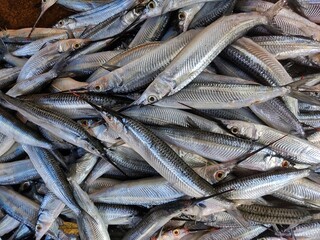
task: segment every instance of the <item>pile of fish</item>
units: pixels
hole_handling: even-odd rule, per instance
[[[0,235],[2,239],[65,239],[184,240],[316,239],[320,239],[320,28],[320,2],[311,0],[283,0],[277,1],[241,0],[42,0],[41,18],[53,4],[60,4],[77,12],[50,28],[31,28],[1,31],[0,109]]]

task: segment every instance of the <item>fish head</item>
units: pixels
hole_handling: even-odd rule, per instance
[[[71,29],[75,29],[76,27],[76,20],[71,18],[65,18],[60,20],[52,27],[62,29],[67,29],[67,30]]]
[[[50,219],[50,216],[48,216],[47,212],[43,211],[42,210],[38,216],[38,220],[35,229],[35,235],[36,239],[41,239],[48,231],[51,226],[52,223],[49,221],[47,220]]]
[[[151,0],[149,2],[144,10],[141,18],[144,19],[146,19],[152,17],[161,15],[164,3],[163,2],[165,1],[159,0]]]
[[[111,71],[110,73],[99,78],[89,84],[87,88],[88,88],[89,91],[94,92],[104,92],[110,90],[119,86],[120,84],[117,78],[113,77],[114,75]]]
[[[185,11],[181,10],[180,10],[178,14],[178,19],[179,21],[178,26],[179,24],[179,29],[184,32],[185,31],[187,30],[187,25],[186,27],[187,21],[187,19],[188,17]]]
[[[163,233],[162,233],[157,237],[153,239],[157,240],[178,240],[180,239],[189,233],[189,230],[186,228],[178,228],[170,230],[169,230]]]
[[[114,132],[120,135],[120,134],[125,133],[125,135],[127,131],[124,123],[122,117],[120,117],[107,111],[102,110],[100,113],[105,121],[108,127],[108,129],[113,130],[113,132]]]
[[[240,137],[254,140],[258,140],[260,136],[260,134],[255,124],[249,122],[234,120],[221,120],[221,121],[229,130],[233,135]]]
[[[291,166],[290,162],[286,160],[281,157],[280,157],[273,155],[267,155],[269,156],[265,156],[264,161],[265,163],[265,167],[264,171],[265,171],[276,168],[289,168]]]
[[[57,44],[58,52],[61,53],[67,52],[70,51],[74,51],[81,48],[89,43],[90,41],[86,39],[69,39],[65,40],[60,40]]]
[[[170,82],[163,80],[165,81],[155,81],[150,85],[148,87],[143,93],[140,97],[140,98],[136,100],[133,104],[134,105],[147,105],[155,103],[160,100],[168,94],[171,90],[172,89],[169,83]]]
[[[212,165],[208,165],[201,167],[200,168],[196,170],[196,172],[200,171],[201,173],[201,177],[208,181],[209,183],[213,184],[218,182],[222,180],[229,174],[232,169],[232,167],[228,168],[229,167],[222,165],[224,164],[214,164]]]

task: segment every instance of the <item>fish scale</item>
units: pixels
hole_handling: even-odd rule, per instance
[[[170,201],[175,200],[184,196],[182,192],[177,190],[168,183],[165,179],[161,178],[151,178],[149,179],[136,180],[128,182],[123,182],[115,185],[111,187],[107,186],[106,189],[102,189],[97,192],[91,193],[90,198],[95,202],[99,202],[119,204],[138,205],[156,205]]]
[[[315,164],[319,164],[320,148],[316,146],[308,141],[289,134],[286,134],[280,131],[271,128],[267,126],[252,123],[248,123],[240,121],[235,120],[233,121],[223,120],[225,125],[230,129],[237,129],[236,135],[239,136],[254,140],[262,144],[267,145],[271,144],[270,148],[283,157],[298,163]]]
[[[279,13],[274,19],[274,21],[282,33],[288,35],[292,35],[303,36],[311,38],[315,40],[320,40],[320,28],[317,24],[310,21],[295,13],[290,9],[283,8]],[[273,4],[269,2],[265,1],[255,0],[254,1],[250,0],[241,0],[237,1],[236,8],[238,10],[245,11],[250,11],[255,10],[253,11],[263,12],[273,6]]]
[[[304,38],[295,37],[289,36],[261,36],[257,37],[252,37],[251,39],[258,44],[263,47],[269,52],[271,53],[279,60],[301,56],[315,54],[320,52],[320,46],[319,42]]]
[[[202,83],[192,82],[185,88],[173,95],[162,99],[154,104],[157,106],[168,107],[184,109],[188,109],[190,107],[200,109],[237,109],[243,107],[254,105],[254,104],[267,101],[277,97],[287,95],[290,89],[282,88],[252,85],[229,84],[217,83]]]
[[[98,91],[102,91],[111,90],[118,87],[125,87],[125,85],[134,82],[140,83],[141,79],[147,76],[148,77],[155,75],[161,71],[164,67],[170,63],[170,62],[193,37],[199,30],[193,30],[182,34],[175,38],[168,41],[167,44],[163,44],[139,58],[129,63],[122,67],[117,69],[106,75],[96,80],[90,84],[88,88],[92,91],[96,91],[97,86],[99,87]]]
[[[141,104],[146,105],[162,99],[164,96],[171,95],[179,91],[188,84],[201,73],[218,54],[231,42],[235,40],[244,34],[254,26],[264,24],[268,24],[268,18],[262,14],[252,13],[249,15],[241,13],[229,16],[225,16],[216,21],[205,28],[188,44],[188,48],[183,49],[166,68],[148,87],[136,102],[136,104]],[[153,96],[153,101],[148,100],[148,96]],[[202,45],[200,49],[196,46]]]
[[[315,183],[307,179],[301,179],[299,180],[294,182],[274,193],[272,195],[276,197],[284,200],[290,202],[301,205],[306,206],[313,208],[317,207],[318,203],[319,195],[319,189],[320,191],[318,184]]]
[[[257,143],[227,135],[216,133],[211,133],[194,129],[173,127],[162,127],[152,127],[152,130],[160,137],[166,141],[170,143],[186,149],[190,151],[195,152],[200,155],[207,158],[219,161],[224,162],[240,158],[241,157],[246,157],[250,153],[258,149],[260,149],[264,146]],[[264,149],[250,157],[251,158],[256,159],[254,158],[262,159],[266,156],[272,155],[275,153],[267,149]]]
[[[131,48],[147,42],[158,41],[163,34],[163,33],[169,21],[170,15],[169,13],[163,15],[148,19],[145,22],[141,27],[139,31],[131,42],[129,46],[129,48]]]
[[[0,186],[0,202],[1,208],[5,210],[8,214],[17,220],[25,224],[31,228],[32,230],[33,228],[34,230],[37,217],[37,215],[40,206],[36,203],[11,189],[3,186]]]
[[[311,170],[290,170],[288,169],[272,173],[268,172],[264,172],[256,175],[253,175],[239,179],[232,180],[222,184],[216,187],[216,191],[221,192],[233,189],[233,191],[228,193],[223,194],[223,196],[229,199],[255,199],[262,196],[272,193],[284,187],[293,181],[309,176]]]
[[[241,228],[232,228],[226,229],[214,230],[209,233],[206,234],[199,238],[199,240],[229,240],[233,239],[238,240],[243,240],[252,239],[257,236],[261,233],[267,230],[267,227],[263,226],[251,226],[247,228],[239,227]]]
[[[269,2],[258,0],[42,0],[40,15],[34,27],[52,5],[59,4],[78,11],[61,20],[52,28],[29,28],[0,31],[0,59],[3,63],[0,68],[0,115],[9,114],[0,124],[0,185],[0,222],[0,239],[67,239],[72,238],[105,240],[116,239],[133,240],[162,239],[238,240],[265,239],[319,239],[320,195],[319,178],[320,138],[316,128],[304,123],[317,124],[319,99],[320,33],[315,9],[316,0],[273,0]],[[299,3],[306,7],[299,10]]]

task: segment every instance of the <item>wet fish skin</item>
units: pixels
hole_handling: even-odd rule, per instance
[[[292,224],[299,223],[302,221],[306,221],[312,218],[312,213],[305,209],[301,210],[300,209],[280,208],[273,207],[258,205],[242,205],[238,208],[243,214],[246,219],[260,223],[269,224]]]
[[[79,93],[77,97],[71,93],[58,93],[49,95],[45,94],[35,94],[27,96],[20,98],[37,104],[42,107],[46,109],[55,111],[63,114],[73,119],[90,118],[99,116],[97,112],[87,103],[84,101],[87,100],[102,106],[120,109],[128,105],[131,101],[123,97],[108,96],[104,94],[98,93]]]
[[[48,149],[53,149],[52,144],[45,140],[42,136],[38,134],[28,127],[24,125],[24,124],[9,113],[3,108],[0,108],[0,117],[2,124],[1,132],[7,136],[11,137],[12,138],[16,141],[22,143],[30,144],[36,146],[42,147]]]
[[[306,179],[302,179],[295,181],[282,189],[273,193],[273,196],[298,205],[306,206],[309,208],[317,208],[318,202],[318,195],[319,185],[310,180]]]
[[[320,149],[309,142],[305,140],[292,135],[287,134],[263,125],[234,120],[222,120],[223,122],[230,131],[234,132],[236,136],[243,137],[256,141],[264,145],[267,145],[273,142],[269,147],[279,154],[285,158],[298,163],[313,164],[318,164],[318,154],[320,154]]]
[[[136,104],[142,104],[144,105],[156,102],[163,98],[164,96],[171,95],[179,91],[188,84],[207,67],[212,60],[231,42],[245,34],[248,30],[257,25],[268,24],[268,18],[265,16],[258,13],[250,13],[250,15],[244,13],[224,17],[211,24],[203,30],[189,43],[187,48],[183,49],[168,66],[148,87],[136,102]],[[199,46],[203,46],[200,49]]]
[[[297,180],[308,176],[312,171],[308,169],[302,170],[291,170],[287,169],[273,172],[265,172],[238,179],[233,180],[223,183],[215,189],[219,192],[227,191],[228,190],[233,189],[233,191],[222,195],[229,199],[239,200],[242,199],[255,199],[262,196],[270,194],[282,188],[289,184],[294,180]]]
[[[12,217],[8,215],[5,215],[0,221],[0,236],[2,236],[10,232],[16,228],[20,225],[20,221],[19,221]]]
[[[132,91],[138,89],[149,83],[140,83],[142,78],[146,78],[146,81],[150,82],[153,76],[161,71],[181,50],[194,36],[197,30],[193,30],[182,34],[175,38],[170,40],[166,44],[162,44],[153,50],[149,52],[143,56],[129,63],[122,67],[117,69],[102,77],[90,83],[88,87],[89,91],[97,91],[101,92],[115,89],[120,88],[124,88],[124,92]],[[133,82],[134,83],[138,83],[139,86],[134,88],[132,86],[129,88],[125,86]]]
[[[82,47],[88,43],[89,41],[85,39],[68,39],[66,40],[61,40],[55,43],[50,44],[42,49],[31,57],[22,68],[19,74],[17,81],[19,82],[29,78],[33,77],[42,73],[52,66],[55,65],[54,64],[61,55],[61,53],[65,53],[69,51],[73,51]]]
[[[46,184],[49,190],[51,191],[69,207],[73,210],[76,215],[79,215],[81,210],[79,206],[74,199],[71,188],[64,173],[58,163],[54,156],[49,152],[43,149],[26,145],[23,145],[24,150],[26,151],[39,174]]]
[[[121,53],[123,51],[103,51],[105,52],[101,52],[84,55],[80,56],[72,61],[64,68],[64,72],[69,73],[73,75],[85,75],[90,74],[106,63],[111,59]]]
[[[215,1],[211,2],[206,2],[204,6],[202,8],[194,17],[191,22],[189,26],[189,29],[204,27],[208,25],[226,13],[231,12],[235,3],[235,1]]]
[[[238,65],[240,67],[249,74],[256,77],[257,81],[262,84],[269,86],[283,86],[291,83],[293,80],[291,77],[273,55],[248,38],[240,38],[233,44],[229,47],[223,51],[223,56],[226,56],[230,60],[235,58]],[[297,108],[297,100],[290,98],[283,98],[288,108],[297,116],[298,109]],[[252,63],[250,66],[248,62]]]
[[[244,227],[236,228],[223,228],[219,230],[215,231],[212,231],[203,235],[203,236],[198,239],[201,240],[219,240],[240,239],[253,239],[261,233],[267,230],[268,229],[264,226],[250,226],[247,228],[242,228]]]
[[[11,84],[15,83],[16,80],[20,72],[21,68],[22,67],[13,67],[15,68],[1,69],[0,72],[0,90],[1,90],[6,87],[11,85]]]
[[[182,213],[186,209],[192,205],[192,201],[184,200],[178,200],[178,201],[158,206],[151,209],[142,219],[137,225],[128,231],[125,235],[123,239],[126,240],[137,240],[148,239],[165,224],[172,218]]]
[[[184,109],[192,108],[201,109],[238,109],[242,107],[246,107],[265,102],[281,96],[285,96],[291,93],[289,89],[281,87],[270,87],[259,85],[247,85],[215,83],[210,83],[192,82],[180,91],[170,96],[168,96],[154,103],[156,106],[165,107],[165,106],[173,108]]]
[[[127,12],[119,15],[115,15],[110,19],[108,19],[98,24],[92,28],[84,32],[81,37],[89,39],[93,41],[96,41],[111,38],[123,32],[133,25],[139,18],[141,16],[142,12],[137,9],[133,9],[133,10]]]
[[[0,178],[0,184],[3,185],[12,185],[22,183],[26,181],[27,181],[40,178],[40,176],[35,169],[31,161],[27,159],[26,160],[22,160],[6,163],[1,163],[0,166],[1,171]]]
[[[179,27],[182,32],[184,32],[188,30],[190,24],[197,13],[202,9],[205,4],[205,2],[201,2],[203,3],[196,3],[185,7],[178,10]]]
[[[56,28],[69,29],[74,29],[84,27],[86,27],[90,25],[94,25],[107,19],[111,16],[117,14],[126,10],[134,6],[138,3],[136,0],[117,0],[113,1],[109,4],[103,5],[85,12],[72,15],[66,18],[59,21],[58,22],[54,27]],[[147,1],[142,1],[141,4],[145,4],[143,3]]]
[[[307,223],[299,225],[292,230],[294,235],[295,236],[299,238],[301,237],[303,238],[305,237],[309,239],[314,239],[318,238],[319,234],[319,221],[314,221],[316,222],[308,223]],[[284,232],[285,236],[291,236],[291,233],[287,232]]]
[[[274,21],[277,27],[283,33],[287,35],[300,36],[304,36],[313,39],[317,41],[320,40],[320,31],[319,33],[320,28],[317,24],[312,22],[298,14],[294,13],[291,9],[284,8],[275,16]],[[273,4],[266,1],[241,0],[237,2],[235,9],[242,11],[249,11],[254,10],[259,12],[263,12],[273,6]]]
[[[48,231],[54,223],[65,207],[65,204],[51,192],[48,191],[45,196],[41,204],[40,209],[38,216],[36,228],[36,233],[35,235],[37,240],[40,240]],[[80,184],[86,177],[97,161],[97,157],[89,153],[88,153],[81,157],[76,164],[71,165],[71,173],[69,177],[75,181]]]
[[[158,41],[161,37],[166,29],[169,22],[170,17],[169,13],[163,15],[152,18],[148,18],[145,22],[141,27],[139,31],[131,42],[129,46],[129,48],[131,48],[147,42]]]
[[[53,67],[52,69],[47,72],[34,77],[32,77],[23,81],[17,83],[11,88],[9,90],[6,94],[10,96],[15,97],[32,93],[37,92],[41,89],[43,88],[59,75],[66,64],[67,60],[66,59],[63,55]]]
[[[222,129],[214,122],[206,119],[191,113],[177,109],[164,108],[155,106],[146,106],[142,108],[137,107],[131,108],[123,112],[124,115],[131,117],[143,123],[151,125],[175,125],[187,127],[194,123],[198,128],[212,132],[223,133],[227,133]]]
[[[68,39],[69,37],[69,36],[68,32],[61,32],[63,33],[51,36],[50,36],[36,40],[28,44],[23,46],[23,47],[18,49],[11,53],[15,56],[22,57],[24,57],[31,56],[38,52],[43,46],[47,44],[51,41],[57,40]]]
[[[44,236],[51,226],[53,222],[52,223],[51,219],[55,220],[61,212],[65,206],[65,204],[60,201],[53,193],[49,192],[44,196],[42,203],[41,202],[40,209],[38,215],[35,231],[35,236],[37,240],[39,240]]]
[[[302,7],[301,10],[304,15],[305,16],[311,21],[315,23],[320,23],[320,18],[319,20],[318,14],[320,10],[320,2],[316,0],[298,0],[298,1]]]
[[[151,127],[155,134],[167,142],[196,153],[206,158],[222,162],[226,162],[241,158],[246,156],[250,153],[258,149],[262,149],[264,145],[243,139],[238,138],[233,136],[216,133],[210,133],[206,131],[202,131],[197,129],[193,129],[180,127],[169,127],[167,126],[163,127],[160,126],[156,127]],[[256,159],[263,159],[266,157],[272,156],[276,157],[276,153],[268,149],[264,149],[253,155],[249,158]]]
[[[12,217],[28,226],[32,229],[34,229],[35,228],[37,215],[40,206],[38,204],[22,195],[16,192],[10,188],[4,186],[0,186],[0,204],[2,209],[8,214]]]
[[[194,4],[196,2],[193,0],[185,0],[181,1],[174,0],[169,2],[167,1],[156,0],[152,0],[147,6],[144,11],[144,13],[142,17],[142,19],[158,16],[166,13],[172,11]],[[197,3],[205,2],[209,1],[207,0],[198,0]],[[216,0],[210,0],[211,1],[218,1]]]
[[[1,133],[0,134],[0,157],[4,155],[12,148],[15,143],[14,139],[11,138]]]
[[[32,103],[26,101],[22,101],[8,96],[0,92],[1,99],[6,99],[7,102],[10,102],[10,106],[14,109],[17,110],[31,121],[70,143],[76,145],[80,145],[88,151],[96,155],[100,155],[104,152],[104,148],[102,144],[96,139],[92,137],[80,125],[68,118],[60,114],[55,113],[55,112],[43,109]],[[50,123],[54,123],[54,127]]]
[[[90,197],[94,202],[111,203],[115,204],[134,205],[140,205],[144,206],[157,205],[171,201],[177,200],[185,195],[181,192],[172,187],[165,179],[157,177],[159,178],[142,179],[125,182],[123,182],[115,185],[111,187],[107,186],[107,187],[91,194]],[[145,193],[146,190],[149,194],[147,196]]]
[[[26,155],[23,149],[22,148],[21,144],[17,143],[14,143],[13,145],[4,155],[0,156],[0,162],[2,163],[14,161],[18,159],[21,159]]]
[[[0,31],[0,36],[4,41],[5,42],[11,39],[27,39],[28,36],[31,30],[31,28],[22,28],[20,29],[8,29]],[[35,28],[32,35],[29,37],[31,41],[59,34],[62,34],[67,32],[68,31],[63,29],[47,28]]]
[[[304,38],[299,37],[287,36],[261,36],[257,37],[252,37],[251,39],[258,44],[263,47],[269,52],[271,53],[279,60],[298,57],[299,56],[307,56],[315,54],[320,52],[320,46],[319,42]]]
[[[117,66],[122,67],[127,64],[141,57],[150,51],[158,47],[162,43],[156,42],[150,42],[133,47],[127,50],[122,53],[115,56],[106,63],[112,66]],[[96,80],[108,74],[110,71],[104,68],[101,67],[95,71],[87,80],[88,83],[94,82]]]
[[[97,179],[91,183],[86,185],[85,186],[86,189],[88,194],[90,195],[92,193],[96,192],[101,189],[113,186],[121,182],[120,180],[117,180],[109,178],[99,178]]]
[[[281,131],[303,137],[305,134],[304,130],[301,124],[297,118],[286,106],[280,99],[276,98],[269,101],[262,103],[251,105],[250,108],[254,113],[258,117],[269,126]]]
[[[142,211],[146,210],[135,206],[120,205],[112,204],[96,204],[97,208],[106,224],[111,225],[134,225],[139,221],[141,220],[141,215],[140,215]]]
[[[116,131],[122,139],[146,160],[159,174],[163,176],[178,189],[191,196],[198,197],[209,195],[211,195],[214,191],[210,184],[204,180],[189,167],[166,143],[161,140],[153,133],[140,123],[127,117],[116,113],[100,112],[109,127]]]
[[[107,226],[103,220],[97,208],[89,198],[89,197],[80,187],[75,181],[71,180],[70,179],[70,183],[73,189],[74,194],[77,201],[83,210],[79,216],[77,216],[77,222],[79,226],[80,235],[81,239],[90,239],[105,240],[109,240],[110,238],[107,228]]]
[[[217,118],[225,119],[230,120],[239,120],[256,123],[261,124],[262,124],[261,120],[257,118],[249,108],[242,108],[238,109],[215,109],[217,110],[211,109],[205,110],[201,110],[205,115],[210,117]]]

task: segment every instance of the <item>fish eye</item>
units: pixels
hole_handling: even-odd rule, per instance
[[[87,120],[82,120],[81,123],[82,125],[87,126],[89,125]]]
[[[112,116],[110,115],[108,115],[106,116],[108,120],[112,120]]]
[[[20,187],[21,191],[27,191],[31,189],[31,183],[29,182],[25,182],[21,184]]]
[[[62,26],[63,25],[63,21],[61,19],[58,23],[59,26]]]
[[[288,168],[290,164],[289,163],[287,160],[284,160],[282,163],[282,167],[284,168]]]
[[[95,90],[99,91],[103,90],[102,89],[101,85],[96,85],[95,88]]]
[[[41,225],[39,224],[36,225],[36,230],[39,231],[42,229]]]
[[[156,3],[154,1],[150,1],[152,2],[149,2],[148,7],[149,9],[153,9],[156,8]]]
[[[80,44],[78,43],[77,43],[73,45],[74,49],[76,49],[80,48]]]
[[[231,129],[231,133],[235,134],[239,133],[239,128],[237,127],[232,127]]]
[[[143,10],[144,9],[138,7],[133,10],[134,14],[141,14]]]
[[[157,101],[157,100],[156,96],[150,95],[152,96],[147,97],[149,98],[147,99],[149,103],[151,103]]]
[[[173,229],[173,235],[176,237],[178,237],[180,233],[179,229],[175,229],[174,231]]]
[[[215,180],[219,181],[222,180],[225,174],[223,171],[218,171],[214,173],[214,176]]]
[[[178,19],[182,21],[185,20],[186,16],[185,17],[185,13],[181,12],[178,14]]]

